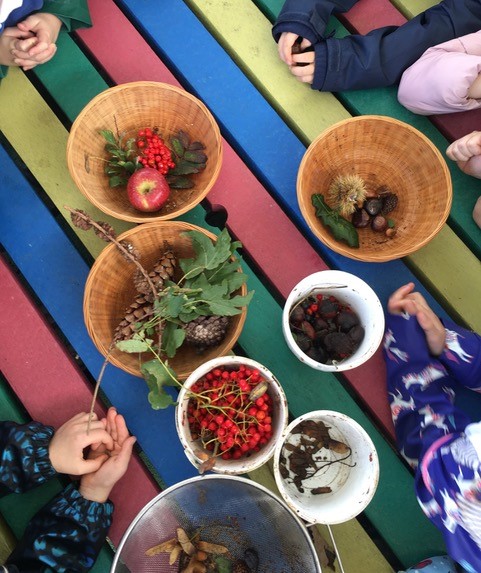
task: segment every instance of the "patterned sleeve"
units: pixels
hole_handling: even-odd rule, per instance
[[[49,458],[48,447],[54,431],[52,427],[46,426],[36,422],[20,425],[14,422],[0,422],[0,495],[12,492],[19,493],[41,484],[57,474],[52,466]]]
[[[439,359],[453,377],[461,384],[473,390],[481,391],[481,336],[473,332],[463,328],[451,321],[447,320],[443,320],[446,331],[446,343],[445,348]]]
[[[7,560],[6,567],[9,573],[19,572],[24,573],[45,573],[53,571],[59,573],[84,573],[92,568],[104,542],[112,520],[113,506],[112,502],[100,503],[86,500],[71,484],[35,515],[27,527],[23,537]]]

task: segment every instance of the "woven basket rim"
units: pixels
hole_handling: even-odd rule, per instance
[[[116,248],[115,244],[111,243],[105,247],[94,262],[87,277],[84,289],[83,306],[83,310],[84,322],[89,335],[97,349],[105,358],[108,353],[108,348],[100,339],[97,334],[90,316],[89,308],[91,300],[91,295],[93,290],[92,286],[96,279],[97,275],[101,270],[104,260],[109,257]],[[152,222],[137,226],[124,232],[116,238],[120,241],[124,241],[138,234],[163,227],[168,228],[176,227],[179,233],[186,231],[196,230],[203,233],[212,240],[217,240],[217,236],[212,232],[204,228],[194,224],[183,221],[169,221],[164,221]],[[241,333],[247,317],[247,307],[243,307],[242,312],[234,317],[238,321],[235,329],[231,334],[231,339],[224,350],[219,356],[228,354],[236,343]],[[141,377],[140,368],[134,368],[124,364],[115,357],[110,356],[108,361],[115,366],[135,376]],[[190,372],[184,374],[176,372],[178,379],[183,380],[187,378]],[[247,294],[247,286],[245,283],[240,288],[242,296]],[[218,345],[222,348],[226,343]],[[239,268],[242,262],[239,259]]]
[[[431,241],[441,230],[447,221],[452,206],[453,196],[453,189],[450,171],[442,154],[436,146],[426,135],[416,128],[398,119],[382,115],[362,115],[344,119],[333,124],[321,132],[311,143],[306,150],[299,166],[296,182],[297,196],[299,206],[304,219],[313,234],[322,242],[334,251],[349,258],[363,262],[386,262],[402,258],[417,251]],[[307,210],[304,195],[301,190],[303,173],[314,149],[333,132],[344,125],[357,122],[373,121],[372,120],[383,122],[387,124],[396,125],[405,130],[412,133],[424,142],[434,154],[441,168],[446,184],[446,192],[444,209],[436,225],[430,233],[416,244],[410,247],[406,247],[399,251],[379,251],[372,254],[366,254],[359,250],[348,246],[333,238],[325,228],[325,234],[320,234],[313,221],[311,212]]]
[[[83,195],[97,208],[108,215],[121,220],[137,223],[143,223],[155,221],[170,220],[180,216],[191,210],[207,196],[217,180],[223,163],[223,141],[219,126],[214,116],[207,106],[197,97],[180,87],[162,82],[148,81],[136,81],[121,84],[108,88],[95,96],[87,103],[77,116],[72,124],[67,140],[66,151],[66,159],[69,172],[76,186]],[[144,89],[147,88],[155,88],[173,92],[194,103],[207,117],[212,130],[218,152],[211,179],[201,192],[196,195],[194,200],[177,209],[166,214],[151,213],[135,214],[124,213],[120,210],[113,210],[106,206],[86,189],[73,163],[73,147],[76,135],[86,117],[92,109],[104,100],[119,92],[131,89]]]

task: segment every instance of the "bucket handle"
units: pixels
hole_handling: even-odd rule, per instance
[[[339,564],[340,570],[341,573],[345,573],[345,571],[343,567],[341,559],[340,554],[337,547],[332,530],[329,524],[325,524],[327,527],[330,537],[334,550],[337,559]],[[312,527],[316,525],[317,525],[317,523],[313,523],[305,522],[306,527]]]

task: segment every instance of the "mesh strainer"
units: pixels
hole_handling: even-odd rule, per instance
[[[169,553],[161,553],[150,557],[145,554],[146,550],[176,536],[176,528],[181,527],[191,536],[198,530],[203,541],[224,545],[233,559],[246,559],[246,555],[255,556],[257,563],[251,573],[321,573],[321,569],[313,544],[305,526],[284,503],[267,489],[247,479],[235,476],[210,475],[196,477],[179,483],[165,490],[144,507],[134,520],[124,535],[116,553],[110,573],[179,573],[178,562],[169,566]]]

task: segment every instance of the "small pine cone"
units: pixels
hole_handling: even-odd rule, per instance
[[[120,243],[136,261],[140,260],[141,256],[140,252],[133,246],[133,244],[126,241],[120,241]],[[131,258],[127,255],[121,250],[119,248],[119,251],[125,260],[131,262]]]
[[[381,210],[382,215],[386,215],[395,209],[398,204],[398,196],[394,193],[389,193],[387,194],[382,196],[382,200],[383,202]]]
[[[110,242],[110,239],[116,237],[116,233],[111,225],[105,222],[99,221],[95,222],[102,228],[102,231],[96,227],[94,229],[95,234],[101,239],[107,242]]]
[[[71,212],[71,220],[74,225],[82,230],[87,231],[92,228],[92,224],[89,216],[85,211],[81,210],[76,210],[75,212]]]
[[[135,298],[134,302],[130,305],[126,311],[124,319],[119,324],[115,330],[114,335],[114,342],[129,340],[137,330],[136,325],[143,322],[152,316],[153,308],[153,304],[143,296],[140,295]]]
[[[173,278],[175,270],[176,262],[177,262],[173,251],[170,249],[165,252],[155,265],[153,270],[149,272],[149,276],[156,290],[159,291],[163,289],[164,283],[165,281]],[[136,290],[150,298],[152,294],[151,289],[147,280],[140,270],[137,270],[134,276],[134,282]]]
[[[187,323],[185,330],[185,341],[196,346],[201,350],[218,344],[222,341],[226,334],[227,328],[229,321],[228,317],[215,315],[213,316],[202,316]]]

